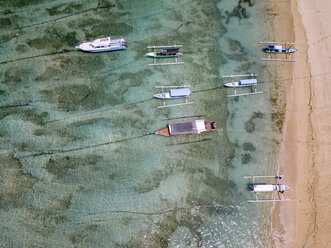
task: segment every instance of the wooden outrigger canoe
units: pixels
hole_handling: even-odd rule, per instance
[[[214,121],[207,122],[203,120],[193,120],[191,121],[179,122],[171,124],[169,124],[165,127],[158,130],[154,133],[156,134],[164,136],[181,136],[197,134],[208,132],[216,130],[216,122]]]

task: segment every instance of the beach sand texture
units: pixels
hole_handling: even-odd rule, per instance
[[[293,201],[276,205],[273,217],[273,224],[272,247],[330,247],[331,241],[331,228],[330,215],[331,195],[330,191],[331,181],[330,164],[331,130],[330,126],[331,120],[330,112],[331,98],[331,87],[329,83],[331,76],[330,62],[331,54],[331,41],[330,37],[331,31],[331,14],[330,1],[316,1],[302,0],[298,1],[292,0],[291,7],[287,4],[274,1],[273,5],[278,7],[274,20],[275,27],[285,21],[290,26],[284,26],[275,30],[275,36],[279,35],[284,38],[283,30],[291,31],[293,25],[295,33],[295,41],[298,51],[295,56],[298,61],[293,65],[291,74],[283,74],[284,79],[292,75],[292,80],[284,81],[287,93],[286,100],[286,110],[279,159],[280,173],[286,175],[286,182],[293,186],[289,196]],[[292,10],[293,20],[289,17],[286,18],[286,11]]]

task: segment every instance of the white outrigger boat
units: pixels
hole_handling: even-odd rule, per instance
[[[221,77],[226,78],[232,78],[232,82],[226,83],[223,85],[226,87],[230,87],[234,88],[234,94],[230,95],[229,95],[226,97],[240,96],[258,94],[263,93],[263,91],[257,91],[256,87],[258,83],[257,79],[255,77],[258,75],[256,74],[250,73],[252,74],[238,75],[226,75]],[[251,87],[251,92],[238,94],[237,95],[236,88],[240,87],[238,88],[245,87]],[[243,79],[238,81],[234,81],[233,79],[239,77],[250,77],[248,76],[253,77],[250,79]]]
[[[162,93],[155,94],[154,97],[155,98],[161,99],[163,100],[163,104],[162,106],[158,106],[158,108],[162,108],[178,106],[190,104],[193,104],[193,102],[188,102],[188,97],[190,97],[191,92],[190,86],[191,85],[186,85],[182,86],[155,86],[156,88],[160,88],[162,89]],[[180,103],[168,105],[165,104],[165,100],[170,100],[173,99],[185,99],[185,101],[184,103]],[[168,92],[164,92],[165,87],[166,88],[170,88],[171,90]]]
[[[229,87],[241,87],[256,86],[257,84],[257,79],[242,79],[244,80],[240,80],[236,82],[232,82],[224,84],[224,86]]]
[[[127,42],[123,39],[124,38],[111,40],[111,38],[112,37],[102,38],[94,40],[95,41],[81,43],[81,44],[75,47],[83,51],[88,52],[104,52],[111,51],[122,50],[126,49],[127,45]]]
[[[285,191],[289,189],[289,186],[282,184],[281,185],[278,181],[283,177],[282,176],[275,176],[246,176],[243,178],[249,179],[253,179],[253,183],[248,185],[250,191],[256,195],[256,200],[248,200],[248,202],[268,202],[283,201],[287,201],[290,199],[283,199],[281,196]],[[257,193],[267,193],[270,192],[277,192],[278,194],[279,199],[264,199],[262,200],[258,199]],[[255,178],[275,178],[277,182],[274,184],[255,183]]]

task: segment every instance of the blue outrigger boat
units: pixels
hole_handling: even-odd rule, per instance
[[[264,52],[269,53],[293,53],[297,51],[296,49],[284,48],[280,45],[268,45],[264,50]]]
[[[191,90],[188,88],[183,88],[181,89],[174,89],[170,90],[170,92],[159,93],[154,95],[155,98],[162,99],[172,99],[185,98],[190,97]]]
[[[185,85],[183,86],[156,86],[156,88],[160,88],[162,89],[162,93],[155,94],[154,97],[155,98],[162,99],[163,103],[163,105],[158,107],[158,108],[162,108],[178,106],[190,104],[193,104],[193,102],[188,102],[188,98],[189,98],[191,93],[191,89],[186,87],[188,87],[191,85]],[[166,105],[166,100],[170,100],[168,99],[185,99],[185,102],[183,103],[177,103],[169,105]],[[164,92],[165,87],[166,88],[170,88],[171,90],[168,92]]]
[[[267,45],[263,50],[266,54],[267,52],[267,56],[266,58],[262,58],[262,60],[269,61],[279,61],[290,62],[294,62],[297,61],[291,58],[291,57],[297,50],[298,49],[293,49],[292,50],[291,45],[294,45],[296,43],[288,42],[282,42],[264,41],[260,41],[260,44],[264,44]],[[282,54],[286,55],[286,58],[272,58],[271,55],[275,55],[278,54]]]

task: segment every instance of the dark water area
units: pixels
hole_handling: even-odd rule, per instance
[[[246,204],[250,196],[242,176],[248,173],[256,173],[272,159],[272,141],[260,138],[272,133],[269,118],[258,113],[269,111],[268,95],[228,100],[226,95],[232,92],[224,88],[221,76],[226,73],[261,72],[265,69],[259,60],[260,52],[256,54],[258,36],[263,38],[263,5],[257,1],[201,1],[197,0],[141,1],[58,1],[31,0],[27,1],[0,1],[0,149],[1,154],[0,173],[1,180],[0,201],[0,247],[267,247],[269,208]],[[199,114],[207,121],[214,120],[217,124],[217,131],[195,136],[169,138],[153,135],[154,131],[179,118],[196,119]],[[161,102],[151,97],[159,91],[155,85],[178,85],[191,84],[193,104],[174,108],[158,109]],[[153,59],[146,58],[147,46],[182,44],[183,65],[147,66]],[[84,53],[74,48],[80,43],[108,36],[125,39],[129,44],[127,50],[105,53]],[[262,171],[268,172],[271,167],[265,166]]]

